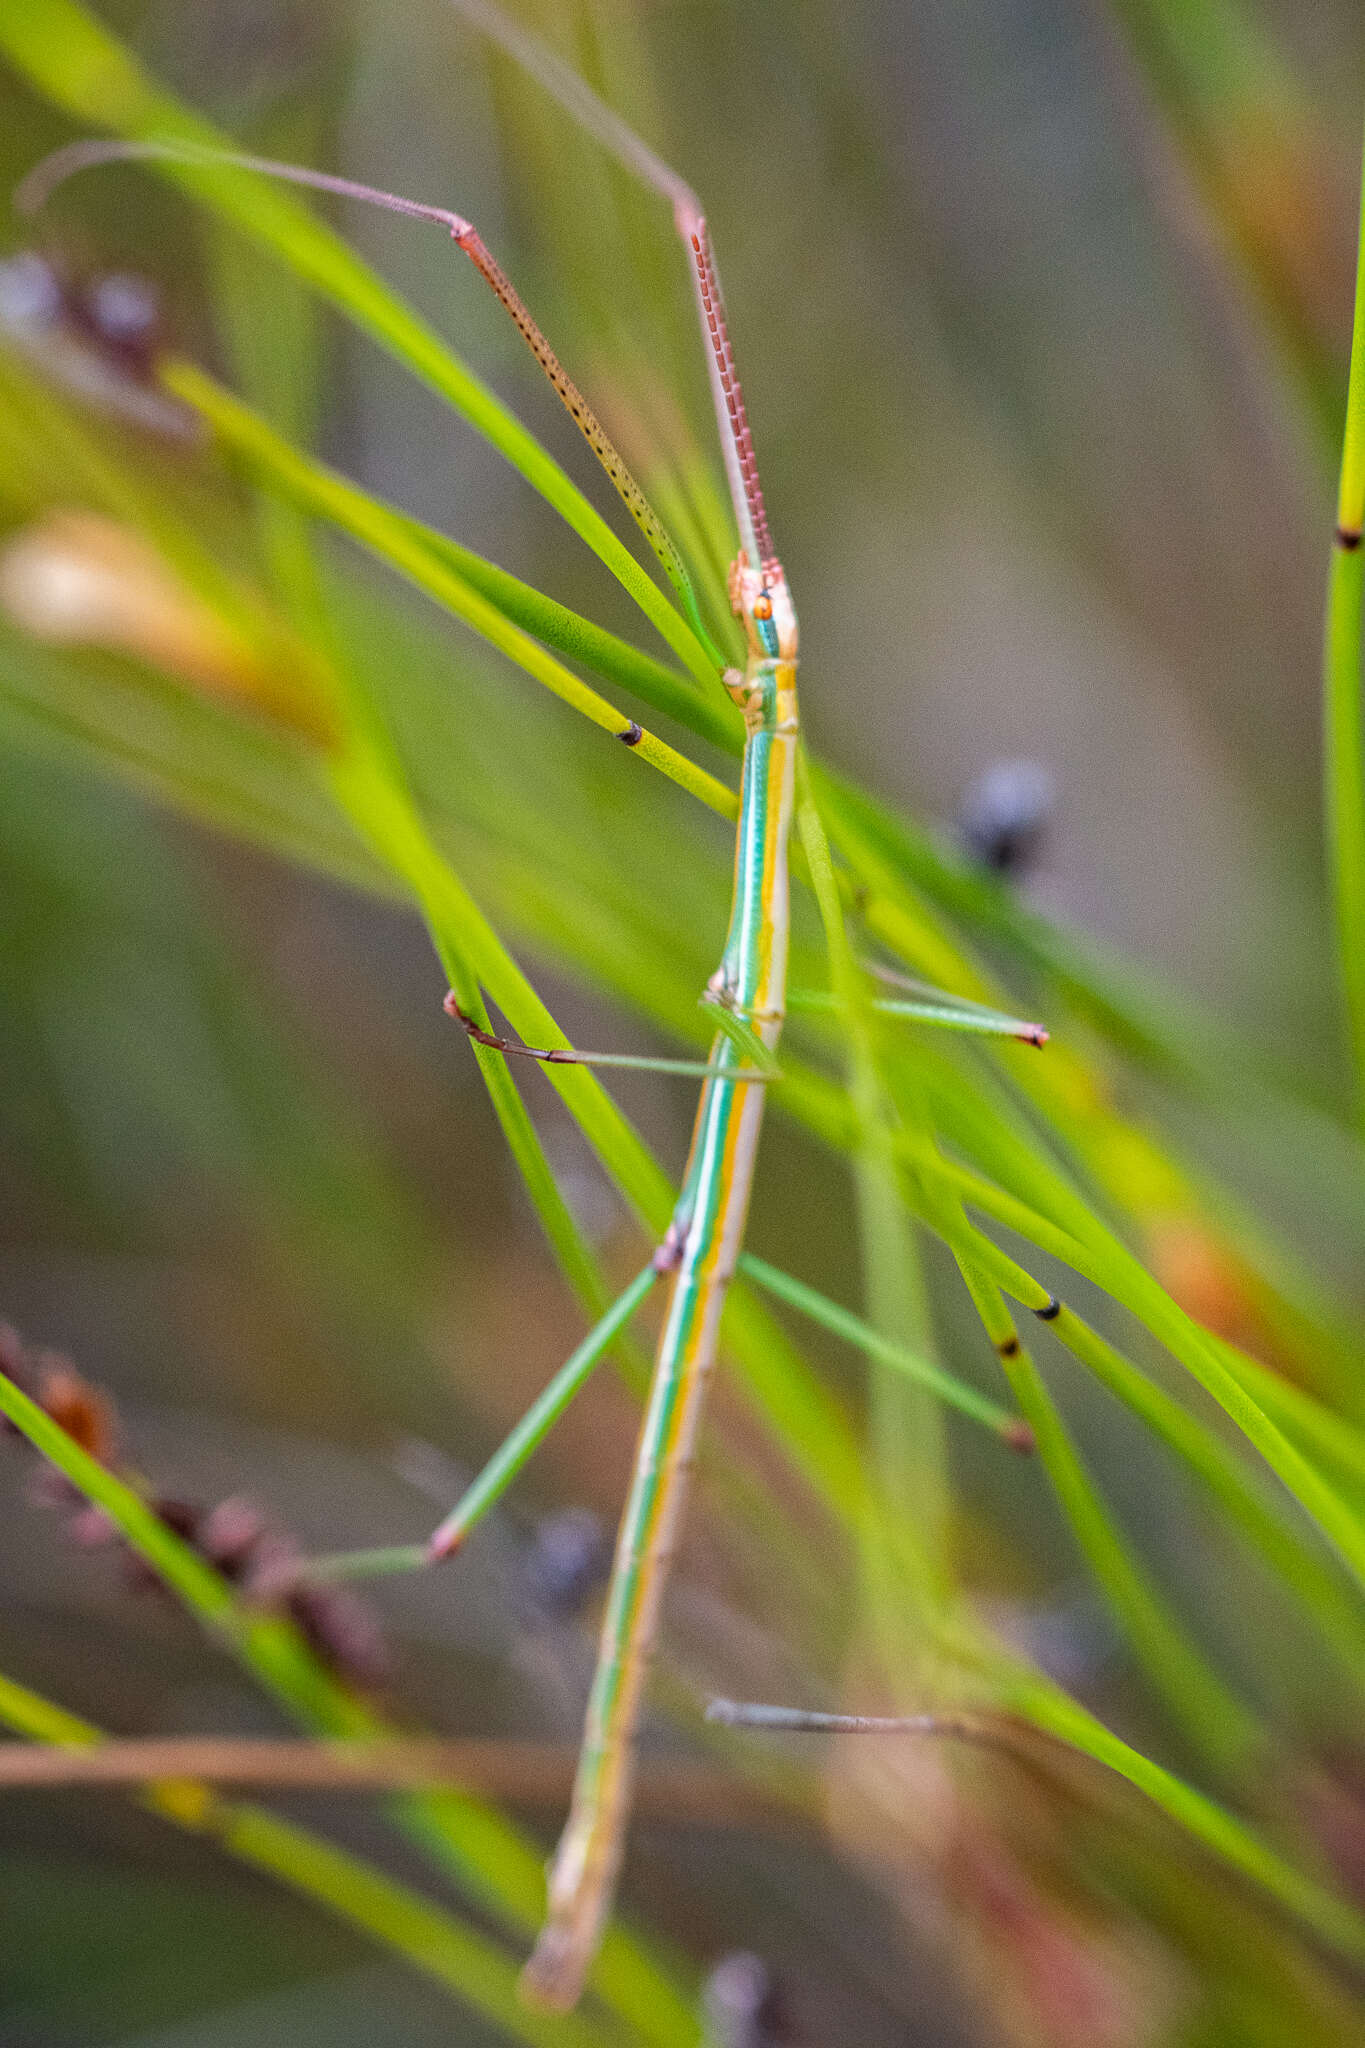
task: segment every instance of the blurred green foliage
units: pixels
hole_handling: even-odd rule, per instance
[[[822,1810],[827,1827],[642,1820],[596,2005],[561,2034],[505,2004],[552,1812],[498,1816],[471,1801],[312,1801],[270,1869],[345,1915],[373,1874],[372,1932],[450,1952],[446,2017],[320,1912],[106,1797],[5,1793],[6,2040],[217,2047],[273,2039],[693,2038],[698,1974],[736,1946],[764,1956],[791,2020],[732,2040],[1345,2043],[1359,2022],[1337,1964],[1361,1947],[1362,1188],[1316,848],[1318,622],[1349,321],[1362,56],[1353,9],[1024,0],[849,8],[545,3],[522,11],[702,190],[723,262],[773,518],[803,617],[804,709],[853,938],[947,988],[1048,1022],[1046,1053],[878,1026],[861,1092],[829,1016],[793,1017],[755,1204],[754,1247],[999,1399],[1000,1283],[1069,1306],[1014,1378],[1047,1455],[1019,1464],[860,1359],[741,1295],[665,1645],[646,1763],[680,1746]],[[320,206],[238,176],[120,166],[84,176],[13,233],[82,282],[117,269],[158,281],[175,390],[207,408],[218,436],[149,432],[108,387],[72,389],[85,349],[0,333],[0,542],[99,553],[116,530],[172,574],[200,652],[170,661],[163,587],[117,559],[161,637],[40,637],[0,618],[1,1312],[119,1397],[136,1468],[175,1493],[260,1497],[319,1551],[418,1537],[528,1402],[660,1226],[685,1142],[690,1085],[646,1076],[510,1076],[441,1018],[442,975],[482,988],[521,1036],[686,1052],[707,1039],[697,1001],[723,933],[730,858],[726,824],[540,689],[599,692],[724,783],[734,743],[689,629],[622,544],[631,537],[508,328],[436,229]],[[10,182],[73,133],[172,131],[172,92],[240,141],[455,206],[478,221],[685,545],[711,631],[725,635],[725,522],[688,293],[663,210],[446,9],[250,0],[100,6],[9,0],[0,171]],[[591,1631],[532,1591],[537,1507],[618,1505],[629,1455],[633,1397],[602,1379],[450,1574],[378,1593],[397,1648],[393,1720],[573,1742]],[[372,1720],[292,1637],[235,1667],[33,1509],[15,1445],[0,1502],[9,1586],[0,1668],[108,1729],[250,1728],[281,1706],[332,1733]],[[710,1690],[866,1708],[975,1705],[1051,1728],[1156,1798],[1057,1747],[771,1750],[699,1727]],[[1017,885],[974,868],[951,829],[962,785],[991,759],[1042,758],[1061,792],[1041,862]],[[798,904],[794,981],[832,985],[810,892]],[[432,392],[512,451],[539,499]]]

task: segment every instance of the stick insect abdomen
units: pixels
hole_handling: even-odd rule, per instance
[[[622,1520],[570,1817],[550,1874],[548,1923],[527,1969],[527,1985],[539,1999],[560,2008],[576,2000],[610,1903],[624,1840],[638,1720],[671,1556],[676,1545],[706,1389],[715,1364],[724,1299],[742,1248],[767,1088],[721,1074],[705,1083],[697,1114],[686,1183],[663,1251],[675,1273],[629,1498]],[[789,917],[787,846],[793,809],[796,759],[796,621],[779,567],[749,572],[741,559],[735,582],[750,641],[750,661],[732,686],[747,715],[741,826],[737,839],[733,904],[725,951],[709,992],[771,1049],[777,1044],[784,1016]],[[723,1032],[714,1041],[710,1060],[720,1066],[743,1064],[743,1056]],[[781,625],[775,621],[773,594],[781,590]]]

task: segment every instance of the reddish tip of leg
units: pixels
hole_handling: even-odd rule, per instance
[[[1037,1447],[1035,1434],[1029,1424],[1020,1417],[1011,1421],[1002,1432],[1003,1441],[1011,1450],[1024,1455],[1035,1453]]]
[[[472,1037],[479,1036],[479,1031],[473,1018],[461,1008],[455,991],[452,989],[444,996],[442,1005],[444,1012],[455,1021]]]
[[[426,1555],[427,1563],[437,1563],[448,1559],[456,1553],[464,1539],[464,1531],[457,1531],[449,1535],[443,1535],[439,1532],[428,1542]]]

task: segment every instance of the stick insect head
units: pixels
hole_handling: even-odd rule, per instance
[[[730,572],[729,593],[733,613],[742,622],[751,659],[796,661],[798,632],[796,616],[784,570],[774,557],[754,567],[742,547]]]

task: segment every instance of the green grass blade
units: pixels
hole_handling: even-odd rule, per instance
[[[585,2016],[554,2017],[533,2012],[516,1995],[517,1966],[494,1942],[410,1888],[315,1834],[252,1803],[225,1800],[197,1781],[150,1782],[139,1794],[141,1804],[172,1824],[215,1841],[230,1854],[277,1879],[407,1959],[512,2038],[535,2048],[607,2048],[619,2035]],[[0,1722],[26,1740],[69,1748],[89,1748],[106,1739],[100,1729],[0,1674]]]
[[[48,481],[43,497],[48,508],[98,510],[115,525],[148,542],[178,584],[202,604],[204,617],[199,629],[223,640],[223,660],[231,649],[231,682],[226,665],[219,691],[227,701],[250,703],[281,725],[318,745],[330,738],[334,722],[319,666],[297,639],[291,637],[257,591],[223,564],[181,497],[150,469],[129,460],[119,461],[105,439],[85,420],[0,350],[0,404],[5,438],[28,459],[46,466]]]
[[[210,1565],[160,1521],[148,1504],[118,1476],[98,1463],[12,1381],[0,1374],[0,1412],[91,1502],[100,1508],[134,1551],[218,1641],[245,1664],[269,1692],[314,1729],[334,1737],[374,1739],[389,1732],[380,1717],[332,1677],[283,1618],[252,1611]],[[539,1852],[490,1807],[453,1788],[439,1793],[408,1795],[393,1802],[393,1811],[471,1887],[519,1928],[533,1928],[543,1909],[543,1874]],[[666,2048],[679,2048],[692,2036],[688,2010],[664,1976],[619,1928],[611,1931],[594,1983],[646,2037]]]
[[[901,1130],[896,1144],[909,1177],[903,1186],[910,1205],[965,1263],[983,1268],[1009,1296],[1036,1313],[1051,1301],[1050,1292],[973,1225],[955,1220],[953,1205],[960,1202],[982,1211],[1088,1279],[1132,1313],[1170,1351],[1238,1427],[1336,1549],[1356,1577],[1365,1583],[1365,1523],[1248,1393],[1220,1356],[1216,1343],[1147,1272],[1117,1239],[1100,1231],[1093,1242],[1085,1242],[980,1175],[938,1155],[918,1132]],[[787,1066],[783,1101],[840,1151],[851,1145],[851,1118],[836,1089]]]
[[[1363,151],[1353,329],[1335,534],[1331,561],[1324,640],[1324,780],[1327,840],[1339,973],[1345,1006],[1357,1117],[1365,1121],[1365,736],[1362,732],[1362,606],[1365,602],[1365,393],[1365,155]]]
[[[715,1000],[708,994],[699,999],[699,1005],[718,1034],[734,1047],[749,1064],[776,1080],[781,1078],[779,1066],[770,1050],[750,1025],[721,1002]]]
[[[489,1940],[391,1877],[259,1805],[214,1800],[205,1814],[203,1829],[231,1854],[297,1888],[406,1957],[482,2013],[512,2039],[523,2040],[535,2048],[599,2048],[622,2039],[618,2027],[596,2021],[586,2014],[555,2015],[534,2012],[518,1994],[519,1966]]]
[[[1365,1920],[1355,1908],[1288,1863],[1221,1806],[1112,1733],[1095,1716],[1047,1682],[1022,1676],[1004,1682],[999,1704],[1018,1713],[1026,1721],[1118,1775],[1148,1799],[1190,1837],[1278,1903],[1304,1927],[1338,1953],[1354,1961],[1365,1960]]]
[[[1316,1550],[1289,1532],[1217,1433],[1160,1390],[1066,1307],[1051,1329],[1070,1346],[1085,1345],[1085,1360],[1117,1396],[1130,1405],[1220,1499],[1289,1585],[1300,1589],[1349,1666],[1361,1655],[1363,1619],[1349,1592]],[[1131,1271],[1137,1263],[1096,1223],[1095,1214],[1037,1146],[1021,1156],[1021,1177],[1036,1197],[1049,1203],[1050,1218],[949,1163],[940,1168],[967,1195],[1012,1229],[1073,1265],[1086,1261],[1082,1234],[1115,1250]],[[1325,1449],[1324,1431],[1332,1436],[1344,1467],[1354,1471],[1362,1460],[1356,1431],[1276,1375],[1237,1354],[1227,1362],[1235,1373],[1244,1371],[1262,1406],[1283,1421],[1288,1435],[1304,1434]],[[998,1118],[985,1118],[990,1098],[979,1079],[974,1092],[944,1088],[934,1101],[955,1109],[954,1137],[965,1137],[977,1148],[993,1136],[998,1149],[986,1149],[986,1160],[998,1171],[1010,1169],[1009,1135]],[[830,1138],[838,1100],[790,1060],[784,1103]],[[1302,1414],[1302,1430],[1295,1430],[1288,1403]]]
[[[854,1136],[852,1163],[864,1290],[873,1327],[897,1346],[925,1352],[932,1343],[932,1327],[919,1254],[901,1199],[889,1107],[875,1053],[868,995],[848,937],[838,880],[805,755],[797,765],[797,825],[819,913],[832,989],[844,1019],[846,1070]],[[921,1386],[913,1386],[875,1355],[869,1408],[873,1463],[884,1508],[908,1521],[903,1542],[889,1549],[877,1518],[863,1522],[863,1568],[872,1627],[888,1684],[912,1667],[923,1632],[933,1629],[949,1596],[951,1575],[945,1538],[950,1503],[942,1412]]]
[[[1266,1074],[1246,1045],[1167,993],[1139,987],[1130,971],[1098,963],[1094,947],[1044,920],[995,878],[972,870],[846,782],[820,770],[820,790],[832,786],[831,813],[837,838],[865,890],[868,925],[897,955],[944,985],[999,1001],[991,984],[936,914],[940,908],[1003,944],[1020,963],[1045,976],[1060,997],[1124,1055],[1257,1133],[1269,1132],[1276,1151],[1310,1149],[1316,1170],[1333,1175],[1347,1201],[1361,1184],[1365,1162],[1347,1134]],[[1169,1146],[1111,1105],[1108,1082],[1063,1039],[1054,1041],[1045,1060],[1010,1065],[1009,1075],[1116,1213],[1130,1215],[1144,1231],[1174,1213],[1197,1217],[1257,1285],[1257,1308],[1281,1344],[1294,1346],[1306,1374],[1329,1377],[1336,1396],[1349,1399],[1358,1381],[1359,1319],[1248,1213],[1242,1202],[1203,1173],[1191,1174]]]
[[[1085,1192],[1084,1181],[1095,1182],[1121,1216],[1126,1210],[1144,1232],[1171,1218],[1186,1219],[1227,1269],[1271,1342],[1295,1360],[1298,1370],[1326,1385],[1339,1405],[1353,1400],[1362,1332],[1348,1304],[1335,1302],[1280,1244],[1272,1242],[1224,1188],[1185,1173],[1151,1135],[1102,1112],[1104,1128],[1074,1147],[1084,1178],[1059,1161],[1055,1115],[1047,1132],[1022,1112],[998,1077],[977,1061],[970,1076],[936,1046],[920,1046],[916,1059],[947,1144],[1082,1241],[1118,1242],[1115,1231]]]
[[[1365,1489],[1365,1432],[1269,1366],[1225,1342],[1219,1347],[1230,1370],[1248,1383],[1260,1405],[1277,1418],[1287,1431],[1312,1447],[1358,1489]]]
[[[586,685],[453,569],[445,565],[399,521],[356,489],[322,473],[316,478],[317,495],[309,510],[321,510],[466,623],[569,706],[616,739],[634,732],[630,752],[673,780],[727,819],[735,814],[738,800],[725,786],[654,735],[643,731],[626,715]],[[219,429],[232,415],[239,441],[250,418],[192,365],[183,362],[168,367],[165,380],[169,387],[212,419]],[[295,492],[304,478],[302,465],[294,466]],[[262,443],[256,435],[253,450],[256,461],[262,461]],[[278,444],[278,454],[287,455],[285,444]]]
[[[926,1357],[890,1339],[834,1301],[752,1253],[742,1253],[738,1268],[755,1284],[859,1350],[930,1389],[943,1402],[991,1430],[1013,1448],[1024,1450],[1032,1447],[1018,1417]]]
[[[1063,1259],[1135,1315],[1164,1345],[1227,1414],[1337,1550],[1356,1578],[1365,1584],[1365,1523],[1315,1466],[1281,1430],[1225,1363],[1216,1341],[1194,1321],[1117,1241],[1095,1251],[1052,1229],[1043,1219],[1031,1219],[1032,1227],[1026,1232],[1039,1247]],[[993,1193],[982,1202],[1013,1228],[1019,1224],[1022,1205],[1000,1199]]]
[[[1323,144],[1322,113],[1285,58],[1260,10],[1237,0],[1116,0],[1115,12],[1167,134],[1162,139],[1179,153],[1213,223],[1218,240],[1253,295],[1276,349],[1278,370],[1325,458],[1335,436],[1336,376],[1301,274],[1288,255],[1289,238],[1264,196],[1249,192],[1238,171],[1246,150],[1271,135],[1283,161],[1308,160]]]
[[[1097,1247],[1085,1245],[966,1169],[925,1157],[923,1148],[901,1137],[908,1164],[957,1188],[968,1206],[979,1207],[1077,1271],[1129,1310],[1174,1356],[1232,1420],[1340,1554],[1356,1578],[1365,1584],[1365,1523],[1257,1403],[1221,1358],[1216,1343],[1115,1239]],[[1006,1292],[1036,1313],[1048,1291],[970,1226],[966,1236],[944,1225],[942,1218],[926,1211],[926,1220],[971,1262],[984,1263]]]
[[[949,999],[940,1002],[903,998],[878,997],[869,999],[866,1006],[871,1013],[919,1022],[966,1034],[1004,1037],[1041,1046],[1048,1036],[1041,1026],[980,1005],[955,1004]],[[839,1000],[831,991],[789,991],[788,1004],[792,1010],[815,1012],[839,1008]]]
[[[512,621],[565,656],[725,752],[737,756],[743,739],[739,715],[719,688],[701,692],[675,670],[441,533],[404,514],[395,514],[440,562],[445,562]]]
[[[468,922],[479,914],[431,843],[419,814],[379,748],[357,741],[328,764],[329,782],[340,806],[378,858],[407,883],[423,913],[443,969],[466,1012],[485,1022],[477,963],[465,946]],[[508,1146],[555,1256],[581,1302],[596,1316],[605,1305],[606,1293],[599,1270],[565,1202],[503,1055],[477,1044],[472,1048]]]
[[[1239,1457],[1214,1430],[1184,1408],[1064,1303],[1049,1325],[1052,1334],[1183,1463],[1232,1522],[1237,1524],[1265,1561],[1305,1605],[1357,1684],[1365,1683],[1365,1612],[1323,1552],[1306,1542],[1285,1521]],[[1268,1406],[1263,1382],[1277,1378],[1262,1367],[1254,1379],[1263,1404]]]
[[[251,1614],[237,1601],[224,1578],[175,1534],[131,1488],[93,1458],[24,1391],[0,1373],[0,1413],[93,1504],[102,1510],[138,1555],[215,1637],[256,1671],[272,1690],[311,1715],[340,1711],[344,1696],[304,1654],[295,1655],[290,1633],[272,1617]]]
[[[401,874],[420,904],[441,952],[469,962],[478,979],[523,1042],[546,1046],[570,1043],[454,870],[434,845],[406,793],[397,789],[385,768],[370,753],[357,753],[339,767],[333,778],[344,806],[394,872]],[[544,1074],[584,1130],[612,1178],[654,1236],[663,1234],[673,1194],[667,1180],[616,1105],[589,1069],[558,1064],[544,1067]],[[489,1054],[504,1067],[502,1055]]]
[[[1118,1051],[1205,1108],[1214,1107],[1278,1154],[1307,1154],[1350,1202],[1365,1179],[1365,1157],[1350,1136],[1302,1097],[1301,1076],[1273,1077],[1244,1041],[1169,992],[1148,987],[1129,969],[1101,959],[1094,945],[1048,922],[996,878],[975,869],[823,768],[817,780],[828,798],[835,837],[864,889],[868,927],[898,956],[939,984],[999,1003],[999,994],[943,921],[941,911],[1002,945]],[[1334,1393],[1347,1399],[1358,1382],[1359,1322],[1306,1266],[1249,1216],[1243,1203],[1203,1173],[1192,1174],[1170,1147],[1113,1106],[1106,1077],[1062,1039],[1054,1040],[1046,1060],[1012,1063],[1009,1074],[1112,1208],[1147,1228],[1173,1213],[1200,1217],[1258,1282],[1258,1309],[1315,1378],[1329,1372]]]
[[[389,901],[402,898],[402,887],[370,856],[340,815],[317,776],[301,765],[297,747],[281,735],[177,689],[0,634],[0,732],[8,746],[52,759],[76,772],[99,775],[136,790],[141,796],[213,829],[234,835],[277,857]]]
[[[367,807],[365,792],[384,790],[390,811],[407,821],[406,844],[429,845],[381,716],[347,654],[342,635],[337,632],[322,588],[309,517],[288,498],[257,494],[271,515],[264,523],[263,536],[275,583],[308,641],[329,656],[343,743],[325,767],[332,787],[360,834],[373,842],[373,799]],[[506,1143],[566,1279],[590,1314],[599,1313],[607,1295],[602,1275],[565,1202],[505,1060],[488,1048],[476,1047],[477,1062]],[[291,417],[299,411],[297,395],[312,383],[309,362],[314,336],[303,291],[292,293],[297,313],[265,356],[255,345],[246,311],[243,266],[257,260],[253,251],[242,251],[237,263],[218,261],[220,290],[247,380],[291,395]],[[476,977],[448,929],[433,935],[439,957],[464,1012],[486,1027],[488,1021]],[[382,841],[375,849],[382,859],[387,849]]]
[[[1260,1725],[1211,1668],[1157,1590],[1109,1512],[1064,1423],[1028,1347],[1021,1343],[1013,1320],[997,1289],[964,1265],[964,1279],[1023,1414],[1033,1432],[1042,1466],[1084,1558],[1143,1671],[1195,1748],[1221,1772],[1240,1772],[1257,1750]]]
[[[175,359],[162,366],[162,382],[205,418],[224,447],[246,462],[260,481],[306,513],[335,525],[482,635],[613,736],[628,730],[630,719],[602,701],[544,657],[533,665],[525,659],[527,636],[552,646],[721,746],[728,743],[730,731],[719,686],[704,697],[683,677],[440,533],[379,500],[293,446],[245,404],[192,363]],[[715,808],[716,789],[674,773],[674,778]],[[512,630],[498,633],[494,617]]]
[[[1078,1270],[1128,1308],[1163,1342],[1245,1433],[1276,1474],[1334,1544],[1357,1577],[1365,1579],[1365,1524],[1247,1393],[1217,1356],[1216,1346],[1092,1212],[1068,1193],[1069,1221],[1084,1230],[1086,1241],[966,1170],[938,1159],[915,1133],[902,1133],[900,1143],[907,1167],[957,1186],[963,1198]],[[1039,1306],[1037,1283],[1030,1282],[1020,1291],[1020,1269],[991,1246],[989,1256],[1003,1288],[1032,1309]],[[808,1112],[814,1099],[808,1082],[789,1069],[785,1103]],[[921,1203],[924,1218],[953,1244],[955,1232]],[[832,1104],[824,1111],[827,1135],[847,1120]]]

